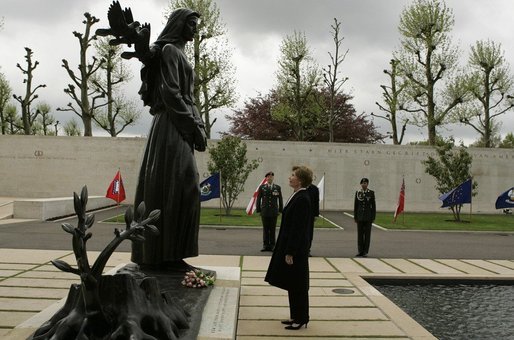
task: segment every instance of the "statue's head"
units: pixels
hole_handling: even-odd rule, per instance
[[[184,8],[179,8],[172,12],[169,17],[166,25],[156,41],[157,44],[162,45],[169,43],[183,42],[192,41],[197,29],[198,21],[200,14],[190,9]]]

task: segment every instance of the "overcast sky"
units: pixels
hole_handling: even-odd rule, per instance
[[[275,75],[281,40],[296,30],[304,32],[315,57],[321,67],[329,63],[328,51],[333,51],[333,42],[330,29],[334,16],[342,23],[343,49],[350,49],[342,67],[340,75],[350,77],[343,89],[354,96],[353,103],[358,113],[380,113],[374,102],[381,100],[380,84],[388,84],[388,78],[381,72],[386,68],[394,50],[398,49],[400,37],[397,28],[401,12],[412,0],[325,0],[311,1],[289,0],[217,0],[221,16],[226,25],[229,42],[233,49],[233,62],[236,68],[237,88],[239,99],[236,107],[242,107],[245,100],[260,93],[266,94],[275,84]],[[94,28],[107,27],[106,12],[111,1],[101,0],[74,1],[66,0],[0,0],[0,13],[5,25],[0,32],[0,70],[7,78],[15,94],[24,94],[23,74],[16,66],[18,62],[25,68],[25,47],[30,47],[34,53],[34,57],[40,64],[34,72],[34,85],[47,84],[46,88],[38,90],[39,98],[50,104],[54,116],[62,123],[75,115],[70,112],[55,112],[56,107],[64,107],[70,100],[63,90],[71,80],[61,66],[61,59],[67,59],[74,69],[78,63],[78,40],[72,35],[73,31],[84,32],[83,13],[87,11],[101,20]],[[470,46],[477,40],[491,39],[502,44],[507,62],[514,64],[513,20],[514,0],[447,0],[447,5],[454,10],[455,26],[452,34],[453,42],[460,45],[463,65],[467,60]],[[131,7],[136,21],[152,23],[152,42],[163,28],[164,12],[168,5],[167,0],[121,0],[122,7]],[[451,135],[468,143],[476,139],[477,135],[470,127],[457,126],[438,131],[447,136]],[[151,119],[145,108],[141,122],[125,131],[124,136],[142,136],[147,134]],[[129,64],[133,70],[134,78],[125,90],[128,97],[137,97],[140,63],[132,59]],[[514,112],[501,116],[502,124],[501,135],[514,131]],[[407,141],[427,139],[426,130],[411,126],[407,130]],[[228,125],[223,117],[229,110],[214,114],[219,118],[214,127],[214,139],[218,136],[217,132],[228,130]],[[381,132],[389,131],[387,121],[375,118],[375,122]],[[96,127],[93,135],[107,135]]]

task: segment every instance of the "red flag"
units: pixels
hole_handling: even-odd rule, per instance
[[[123,181],[121,177],[121,175],[119,169],[114,178],[110,184],[107,190],[106,197],[112,199],[118,203],[118,204],[121,202],[126,199],[125,190],[123,185]]]
[[[398,202],[394,216],[394,218],[393,222],[396,222],[397,216],[403,212],[404,211],[405,199],[405,183],[403,178],[400,192]]]
[[[261,182],[257,187],[250,201],[247,206],[246,211],[246,212],[248,215],[252,215],[256,208],[256,202],[260,186],[267,183],[267,179],[265,176],[264,178]]]

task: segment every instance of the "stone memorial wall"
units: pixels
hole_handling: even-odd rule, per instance
[[[285,200],[291,192],[287,181],[294,164],[304,164],[311,167],[315,174],[315,185],[325,176],[324,198],[319,207],[328,210],[353,210],[354,191],[359,189],[359,182],[362,177],[370,178],[370,188],[376,191],[378,211],[394,211],[397,201],[402,179],[405,179],[406,190],[405,211],[446,211],[440,207],[434,179],[425,172],[421,161],[436,154],[432,147],[358,144],[258,141],[247,141],[247,159],[257,159],[260,165],[250,176],[234,207],[245,207],[256,187],[268,171],[274,171],[276,184],[281,185]],[[88,185],[89,195],[104,195],[117,170],[121,171],[127,195],[126,204],[132,201],[145,142],[143,138],[10,136],[1,135],[0,140],[0,196],[27,198],[42,198],[69,197],[73,191],[79,191],[83,185]],[[472,173],[478,184],[478,195],[473,198],[472,212],[496,212],[493,206],[498,195],[514,185],[514,149],[497,149],[469,148],[473,160]],[[200,180],[209,176],[207,170],[208,152],[200,153],[196,152]],[[203,203],[205,206],[218,207],[220,202],[216,199]],[[465,206],[463,212],[469,211],[469,206]],[[209,142],[210,146],[215,145],[215,140]]]

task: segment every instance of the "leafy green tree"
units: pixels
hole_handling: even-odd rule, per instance
[[[506,135],[504,139],[500,142],[498,147],[501,148],[514,148],[514,134],[511,132]]]
[[[130,80],[132,76],[128,68],[125,66],[121,57],[123,50],[120,45],[114,46],[109,44],[110,38],[99,38],[95,44],[96,51],[99,57],[104,60],[97,72],[92,75],[90,80],[94,88],[106,98],[106,105],[97,111],[93,117],[94,122],[114,138],[128,126],[134,125],[141,115],[141,111],[137,109],[136,103],[127,100],[121,93],[120,86]]]
[[[443,1],[435,0],[415,0],[411,5],[407,6],[401,14],[398,28],[401,35],[401,48],[394,57],[400,61],[402,75],[404,75],[407,84],[405,90],[409,98],[405,105],[404,110],[411,113],[413,124],[422,127],[427,127],[429,144],[435,146],[437,133],[436,128],[452,121],[453,109],[465,100],[466,89],[452,77],[456,70],[460,50],[451,43],[450,33],[454,24],[454,16],[452,11]]]
[[[376,102],[376,104],[381,110],[387,113],[385,115],[371,114],[373,116],[384,119],[390,123],[392,130],[389,135],[392,140],[394,145],[398,145],[402,144],[403,139],[409,119],[402,119],[399,114],[403,109],[405,97],[403,93],[406,85],[406,83],[401,80],[398,69],[399,61],[395,59],[390,59],[391,70],[384,70],[383,72],[389,76],[390,80],[390,85],[380,85],[383,91],[383,104]],[[398,124],[401,123],[401,132],[399,132]]]
[[[49,128],[54,125],[56,121],[54,117],[50,113],[50,105],[46,103],[39,103],[36,107],[36,111],[38,111],[38,117],[33,127],[33,134],[48,135],[55,135],[54,129]]]
[[[189,58],[193,62],[195,74],[194,95],[196,104],[204,121],[207,138],[211,138],[211,129],[217,119],[211,120],[211,114],[213,110],[233,105],[237,98],[235,87],[235,68],[231,61],[233,51],[229,48],[225,25],[221,18],[220,11],[215,2],[211,0],[171,0],[167,12],[170,13],[175,9],[182,7],[191,9],[201,14],[197,32],[192,43],[186,46],[186,52]]]
[[[295,31],[293,35],[286,36],[282,41],[280,48],[279,70],[277,72],[277,86],[278,104],[272,108],[272,115],[275,119],[288,123],[291,127],[296,140],[300,141],[309,140],[313,129],[321,124],[321,117],[322,107],[317,103],[314,92],[320,82],[321,76],[320,70],[313,60],[311,51],[304,33]]]
[[[454,140],[451,138],[435,148],[438,156],[436,158],[429,156],[427,160],[421,161],[425,168],[425,172],[432,176],[436,181],[436,188],[441,195],[448,192],[467,180],[472,177],[471,171],[472,159],[466,148],[461,143],[460,147],[456,147]],[[460,212],[463,204],[451,205],[450,208],[452,210],[455,221],[461,221]],[[474,197],[477,193],[476,189],[478,185],[476,181],[472,181],[472,194]]]
[[[107,104],[103,103],[98,104],[97,100],[103,98],[104,94],[95,89],[90,86],[90,80],[94,73],[101,67],[104,60],[99,60],[93,56],[92,62],[88,63],[87,51],[91,44],[96,39],[96,35],[91,33],[91,27],[100,20],[86,12],[84,15],[86,19],[83,22],[85,26],[84,34],[74,31],[73,35],[78,39],[80,47],[80,62],[78,66],[78,74],[73,70],[66,59],[62,59],[62,66],[67,72],[73,83],[63,90],[74,102],[69,102],[65,108],[57,108],[58,111],[71,111],[81,118],[84,126],[84,136],[92,136],[92,121],[97,109]]]
[[[297,140],[290,125],[271,116],[271,108],[276,106],[278,101],[276,93],[272,90],[271,93],[265,96],[260,95],[247,101],[244,108],[240,110],[235,110],[233,114],[225,116],[230,123],[230,134],[246,139],[267,140]],[[323,91],[316,90],[317,101],[324,102],[327,108],[330,100],[333,100],[333,128],[333,137],[335,142],[344,143],[381,143],[385,137],[378,132],[372,121],[368,121],[364,114],[357,115],[352,103],[352,97],[342,92],[332,98],[328,90],[324,87]],[[317,127],[313,127],[309,135],[309,141],[327,142],[330,138],[327,126],[321,125]]]
[[[327,121],[329,136],[329,142],[334,142],[335,140],[336,110],[335,103],[336,105],[336,96],[341,92],[341,88],[348,79],[348,77],[339,77],[340,70],[339,67],[345,59],[348,52],[348,48],[345,52],[340,51],[341,45],[345,37],[340,37],[340,22],[334,17],[334,24],[330,26],[332,30],[331,32],[334,43],[334,53],[328,52],[331,62],[327,67],[323,69],[323,77],[325,85],[329,94],[328,98]]]
[[[480,134],[480,139],[484,147],[495,147],[495,137],[494,130],[497,117],[506,113],[514,107],[514,81],[508,63],[505,59],[501,44],[489,40],[485,41],[478,41],[471,47],[471,51],[468,63],[469,71],[463,78],[464,83],[473,99],[459,110],[459,121],[470,126]]]
[[[76,119],[72,118],[72,119],[66,122],[63,127],[64,132],[66,136],[80,136],[82,135],[82,131]]]
[[[0,124],[1,134],[7,134],[7,114],[6,110],[12,95],[12,90],[4,74],[0,72]]]
[[[5,116],[5,120],[6,134],[24,134],[23,126],[23,122],[17,111],[17,107],[13,104],[7,104],[4,110]]]
[[[250,173],[258,167],[257,159],[249,161],[246,156],[247,150],[247,146],[243,143],[239,137],[224,136],[215,147],[209,148],[210,159],[207,164],[209,172],[213,173],[218,172],[221,174],[221,190],[222,202],[226,215],[230,215],[231,209],[239,194],[243,191],[244,185]]]
[[[24,69],[19,63],[16,65],[26,77],[23,82],[26,84],[26,88],[24,96],[13,94],[14,99],[20,103],[23,125],[24,134],[28,135],[34,132],[32,127],[38,115],[38,111],[31,110],[31,106],[34,100],[38,98],[36,91],[47,86],[44,84],[40,84],[33,88],[33,72],[39,64],[38,60],[33,63],[32,59],[33,53],[31,49],[25,46],[26,54],[25,58],[27,62],[27,67]]]

